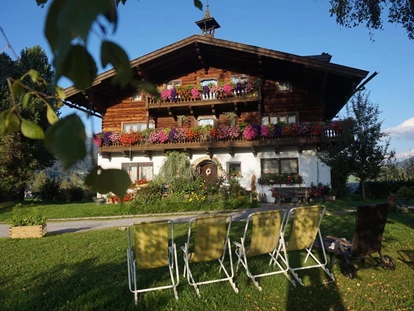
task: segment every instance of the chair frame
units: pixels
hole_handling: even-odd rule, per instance
[[[357,275],[357,271],[370,268],[379,267],[394,270],[396,269],[396,264],[394,260],[391,256],[382,254],[382,241],[388,213],[388,203],[381,203],[379,204],[358,206],[354,231],[352,238],[352,242],[333,236],[327,236],[324,240],[324,248],[329,244],[334,243],[332,251],[331,262],[331,268],[335,263],[335,255],[341,255],[345,259],[341,270],[344,275],[354,279]],[[357,268],[350,262],[360,260],[364,265],[366,256],[376,259],[371,255],[378,252],[380,262],[376,264],[362,267]]]
[[[208,284],[219,282],[228,281],[236,293],[240,292],[233,280],[234,275],[234,271],[231,250],[231,245],[229,235],[230,230],[232,221],[232,217],[227,215],[226,216],[220,215],[214,215],[212,216],[204,216],[192,218],[189,223],[188,233],[187,238],[187,242],[180,248],[183,250],[184,268],[183,276],[186,277],[189,284],[194,287],[195,290],[198,297],[201,297],[200,292],[198,286]],[[223,247],[222,257],[217,259],[220,265],[219,272],[224,271],[226,277],[222,278],[198,282],[195,281],[193,274],[190,267],[191,258],[192,254],[189,249],[191,240],[192,232],[197,230],[197,226],[194,230],[192,228],[193,224],[204,219],[209,219],[215,217],[226,217],[226,235]],[[228,271],[223,264],[225,257],[227,251],[229,255],[230,267],[230,271]]]
[[[283,235],[282,235],[286,214],[284,210],[273,210],[261,212],[251,213],[247,218],[244,232],[240,243],[233,241],[233,244],[236,246],[235,253],[238,258],[236,269],[237,272],[240,264],[245,268],[247,275],[253,282],[256,287],[262,292],[262,288],[256,278],[279,274],[283,273],[295,286],[295,283],[288,273],[288,267],[284,268],[277,260],[280,255],[282,257],[281,250],[286,259],[287,254]],[[273,264],[278,266],[279,270],[257,274],[253,274],[250,270],[248,264],[248,252],[249,248],[247,247],[248,231],[252,222],[253,217],[258,216],[268,216],[270,217],[277,213],[281,214],[280,228],[279,232],[275,234],[275,243],[272,252],[256,254],[251,256],[254,257],[266,254],[270,256],[269,266]],[[249,239],[251,239],[258,227],[253,222],[252,227],[252,234]],[[252,247],[251,240],[248,246]]]
[[[326,207],[323,205],[321,205],[321,210],[319,219],[317,227],[317,232],[315,238],[309,247],[305,247],[302,249],[298,249],[297,251],[306,250],[306,256],[303,263],[306,263],[310,256],[316,263],[316,264],[308,266],[294,267],[291,266],[289,260],[289,244],[285,242],[287,255],[285,258],[281,257],[284,262],[288,268],[289,271],[295,279],[300,285],[304,286],[302,279],[298,275],[296,271],[311,269],[316,268],[321,268],[327,275],[331,280],[329,283],[335,281],[334,275],[331,273],[327,267],[327,258],[326,253],[324,248],[322,248],[323,262],[320,261],[312,252],[314,244],[316,239],[319,239],[320,243],[323,243],[320,227],[325,211]],[[310,208],[319,207],[314,205],[315,206],[309,206],[295,207],[290,209],[286,217],[285,223],[282,234],[285,239],[287,229],[294,212],[300,209],[309,210]],[[294,234],[293,227],[292,229],[291,236]]]
[[[136,305],[139,299],[139,293],[172,288],[173,289],[175,298],[178,299],[177,287],[179,283],[179,269],[178,265],[176,245],[174,241],[174,222],[171,220],[160,220],[156,221],[152,221],[139,223],[132,223],[127,227],[128,243],[127,255],[128,275],[128,281],[129,289],[134,295],[134,299]],[[137,270],[145,270],[143,269],[137,269],[137,261],[134,257],[133,245],[131,238],[132,229],[136,226],[148,224],[157,224],[155,223],[163,224],[167,223],[169,236],[168,239],[168,267],[171,279],[172,284],[163,286],[154,287],[138,289],[137,278]],[[175,279],[174,276],[174,269],[175,271]]]

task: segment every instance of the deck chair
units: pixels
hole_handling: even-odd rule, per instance
[[[174,242],[174,222],[170,220],[159,220],[161,221],[144,222],[131,224],[127,227],[128,241],[127,257],[128,271],[128,277],[129,289],[134,295],[135,304],[138,304],[138,293],[173,288],[175,298],[178,299],[178,295],[176,287],[179,283],[179,274],[178,270],[176,246]],[[137,270],[153,269],[168,266],[172,284],[163,286],[146,288],[138,288]]]
[[[286,241],[286,250],[287,254],[285,263],[293,277],[303,286],[304,285],[302,280],[298,275],[297,271],[316,268],[321,268],[327,275],[331,282],[335,281],[334,277],[327,267],[327,259],[325,249],[322,248],[323,263],[312,253],[315,240],[319,238],[319,243],[322,243],[322,236],[320,231],[320,227],[325,211],[325,206],[314,205],[314,206],[297,207],[290,209],[287,216],[282,234]],[[306,256],[303,262],[298,266],[293,266],[289,253],[295,251],[306,251]],[[304,265],[310,257],[314,260],[314,264],[308,265]],[[289,238],[286,239],[288,232],[288,226],[290,230]],[[283,256],[279,258],[283,261],[284,260]]]
[[[215,215],[213,216],[204,216],[191,219],[189,225],[187,241],[182,247],[184,260],[184,277],[187,277],[188,283],[193,286],[198,297],[200,298],[199,285],[207,284],[217,282],[228,281],[237,294],[239,290],[233,280],[234,273],[229,235],[231,224],[231,217],[226,215]],[[219,264],[219,273],[222,269],[226,277],[196,282],[191,269],[191,264],[196,263],[214,261],[217,260]],[[224,260],[227,252],[229,256],[230,266],[230,272],[224,267]],[[194,234],[191,234],[195,223]]]
[[[283,273],[288,279],[292,281],[288,273],[288,269],[282,267],[280,263],[277,261],[277,257],[281,255],[281,250],[286,258],[286,251],[282,233],[282,224],[284,224],[284,216],[285,214],[283,210],[273,210],[271,211],[257,212],[249,215],[247,219],[243,236],[241,238],[241,242],[233,242],[236,246],[235,253],[238,258],[236,269],[237,272],[240,264],[245,268],[247,275],[253,282],[258,289],[262,292],[262,288],[256,279],[256,278]],[[270,256],[269,266],[273,263],[279,268],[275,271],[265,272],[258,274],[253,274],[248,265],[249,258],[260,256],[267,254]],[[251,230],[248,229],[251,223]]]
[[[391,256],[381,254],[381,245],[388,212],[388,204],[384,203],[374,205],[358,206],[357,209],[356,221],[352,241],[332,236],[328,236],[324,238],[324,246],[330,245],[333,254],[343,258],[343,263],[341,266],[342,273],[346,276],[354,279],[357,275],[357,270],[375,267],[380,267],[387,269],[395,270],[397,265]],[[365,265],[365,260],[366,256],[372,257],[377,263],[373,265]],[[350,261],[359,260],[362,265],[357,269]],[[336,257],[332,255],[331,265],[333,265]],[[379,259],[372,256],[375,252],[379,254]]]

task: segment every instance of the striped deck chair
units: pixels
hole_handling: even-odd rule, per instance
[[[129,290],[134,294],[135,304],[138,304],[138,293],[173,288],[175,298],[178,299],[178,295],[176,287],[179,283],[179,276],[178,267],[176,246],[174,242],[174,223],[170,220],[159,220],[161,221],[146,222],[131,224],[127,227],[128,241],[127,257],[128,271],[128,276]],[[163,286],[138,289],[137,270],[153,269],[168,266],[172,284]]]
[[[231,217],[224,215],[208,216],[198,217],[191,219],[189,225],[187,242],[182,246],[184,261],[184,277],[187,277],[188,283],[194,287],[198,297],[200,296],[198,285],[208,284],[216,282],[228,281],[236,293],[238,293],[238,289],[233,281],[234,273],[229,235],[231,224]],[[221,278],[197,282],[195,281],[190,266],[194,263],[215,261],[217,260],[219,264],[219,272],[223,270],[226,276]],[[223,262],[227,251],[229,255],[230,267],[230,271],[227,270]],[[195,222],[195,231],[192,235],[192,227]]]
[[[248,277],[251,278],[256,287],[261,291],[262,288],[257,281],[256,278],[283,273],[292,282],[293,282],[288,273],[287,267],[283,268],[281,264],[277,261],[277,257],[284,255],[286,258],[286,251],[283,237],[281,234],[284,221],[284,210],[271,210],[273,211],[268,211],[252,213],[248,216],[243,236],[240,243],[236,242],[232,242],[236,245],[235,253],[238,258],[236,269],[237,271],[238,269],[240,262],[245,269]],[[267,254],[270,256],[270,260],[269,265],[273,264],[279,268],[277,270],[254,275],[248,265],[248,258],[259,256]],[[251,234],[247,234],[250,232],[249,227],[252,222]]]
[[[286,243],[286,250],[288,255],[285,262],[290,272],[297,281],[302,285],[304,285],[301,278],[300,279],[296,271],[316,268],[320,268],[327,274],[331,281],[335,281],[334,277],[327,267],[327,259],[324,247],[322,250],[323,262],[320,261],[312,252],[313,245],[317,237],[322,244],[322,236],[320,230],[320,226],[325,210],[325,206],[316,206],[310,206],[298,207],[290,209],[288,213],[282,234],[286,238],[288,224],[291,223],[289,239],[285,239]],[[310,265],[301,265],[298,267],[293,267],[288,253],[294,251],[306,251],[306,256],[304,262],[305,264],[310,256],[313,259],[315,263]],[[281,256],[282,261],[285,259]]]

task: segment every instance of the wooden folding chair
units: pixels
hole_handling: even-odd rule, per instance
[[[178,299],[178,295],[176,287],[179,283],[179,277],[177,255],[176,246],[174,242],[174,222],[170,220],[163,220],[159,221],[145,222],[140,223],[130,224],[127,229],[128,239],[127,259],[128,267],[128,276],[129,290],[134,294],[135,304],[138,304],[138,293],[173,288],[175,298]],[[137,270],[153,269],[168,266],[172,284],[164,286],[138,289]]]
[[[189,225],[187,242],[182,246],[184,261],[184,277],[187,277],[188,283],[194,287],[199,298],[200,294],[198,286],[217,282],[228,281],[237,294],[239,290],[233,280],[234,273],[229,235],[231,224],[231,217],[224,215],[215,215],[209,216],[198,217],[191,219]],[[219,272],[223,270],[226,276],[222,278],[196,282],[191,269],[191,264],[216,260],[219,262]],[[225,256],[228,251],[230,264],[230,271],[227,270],[224,264]],[[192,227],[195,222],[195,231],[192,235]]]

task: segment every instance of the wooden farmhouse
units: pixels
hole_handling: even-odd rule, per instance
[[[98,163],[102,168],[124,168],[134,180],[151,179],[158,173],[168,151],[182,151],[188,156],[193,166],[212,183],[219,177],[230,174],[239,178],[240,184],[249,190],[251,186],[252,176],[256,177],[258,191],[270,195],[271,184],[298,184],[309,187],[311,183],[331,184],[330,168],[321,163],[317,156],[330,140],[341,139],[341,122],[331,122],[354,93],[366,82],[367,71],[332,63],[330,54],[302,56],[215,38],[214,31],[221,26],[210,16],[207,8],[205,19],[195,23],[202,29],[202,35],[194,35],[130,61],[136,79],[148,81],[157,86],[162,97],[157,98],[133,87],[122,88],[112,83],[115,70],[109,70],[99,75],[91,88],[83,93],[71,86],[65,90],[69,106],[92,109],[102,120],[102,132],[98,138],[99,152]]]

